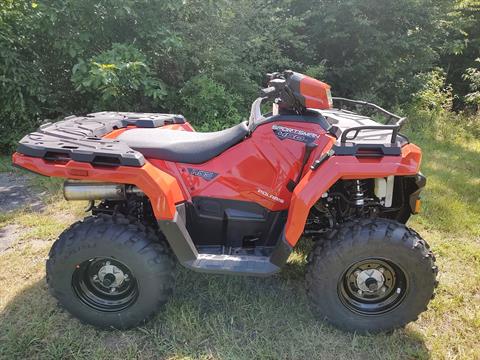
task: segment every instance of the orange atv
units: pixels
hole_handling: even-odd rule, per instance
[[[222,131],[197,134],[183,116],[169,114],[100,112],[44,125],[21,140],[13,159],[14,164],[42,175],[65,178],[64,195],[67,200],[89,200],[92,215],[66,229],[52,247],[47,264],[47,280],[52,293],[67,310],[83,321],[101,327],[128,328],[141,324],[169,299],[174,285],[174,268],[177,261],[191,270],[218,274],[271,275],[281,270],[301,236],[311,238],[316,242],[307,260],[306,287],[315,313],[343,329],[365,332],[390,330],[414,321],[426,307],[434,292],[437,270],[435,259],[426,242],[405,224],[411,215],[420,211],[420,192],[427,182],[419,171],[421,150],[398,132],[404,119],[373,104],[331,97],[328,84],[291,71],[271,74],[268,86],[253,104],[249,120]],[[367,117],[375,112],[385,115],[388,121],[384,125]],[[261,104],[265,101],[273,101],[273,112],[262,115]]]

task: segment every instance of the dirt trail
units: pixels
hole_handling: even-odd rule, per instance
[[[8,212],[27,206],[34,211],[40,211],[43,207],[40,195],[36,193],[29,188],[29,176],[6,172],[4,173],[0,173],[0,212],[3,213]]]
[[[2,172],[0,175],[0,214],[5,214],[21,208],[28,208],[32,211],[40,211],[45,207],[41,199],[43,194],[33,191],[29,185],[29,176],[10,172]],[[0,229],[0,253],[10,248],[17,238],[22,234],[23,230],[21,226],[14,224],[10,224]]]

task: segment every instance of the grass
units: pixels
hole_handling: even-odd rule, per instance
[[[0,172],[13,172],[17,170],[12,164],[11,162],[11,158],[10,156],[0,155]]]
[[[47,292],[44,275],[44,263],[50,246],[61,231],[82,214],[82,204],[67,203],[57,194],[58,182],[35,181],[36,186],[47,186],[52,194],[43,213],[32,213],[25,210],[0,217],[0,228],[14,224],[21,228],[21,234],[12,248],[0,255],[0,341],[0,358],[87,359],[145,359],[397,359],[480,359],[480,141],[473,139],[466,142],[455,139],[439,142],[431,136],[412,136],[424,151],[423,172],[427,175],[428,184],[424,194],[424,212],[409,223],[428,240],[437,256],[440,273],[440,284],[436,297],[418,321],[388,335],[364,336],[344,333],[314,318],[309,309],[303,288],[304,254],[299,250],[282,273],[272,278],[245,278],[197,274],[184,269],[178,269],[176,291],[171,301],[151,322],[140,328],[128,331],[100,331],[80,323],[61,310]]]

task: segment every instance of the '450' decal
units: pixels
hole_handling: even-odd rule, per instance
[[[311,132],[306,132],[302,130],[290,128],[278,125],[272,125],[272,129],[276,136],[281,140],[289,139],[300,142],[309,143],[314,141],[319,138],[319,135]]]

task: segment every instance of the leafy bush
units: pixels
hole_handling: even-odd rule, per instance
[[[442,69],[438,68],[427,73],[418,75],[417,78],[423,85],[421,89],[415,94],[414,99],[409,110],[409,127],[415,128],[414,130],[442,136],[446,127],[451,110],[453,96],[451,88],[446,83],[446,77],[445,73]]]
[[[435,113],[439,113],[451,110],[453,102],[453,94],[451,86],[446,84],[446,74],[442,69],[437,68],[426,74],[420,74],[418,77],[423,84],[422,89],[415,94],[414,100],[414,104],[418,106],[419,109]]]
[[[200,130],[211,131],[217,130],[228,127],[241,121],[241,115],[237,108],[240,99],[236,96],[227,92],[224,86],[204,75],[200,75],[193,78],[187,82],[180,92],[183,104],[183,111],[189,121]]]
[[[72,79],[77,91],[88,93],[93,101],[93,107],[97,109],[107,109],[129,111],[140,110],[146,100],[157,102],[165,97],[166,93],[164,84],[152,76],[150,69],[146,63],[147,59],[139,50],[130,45],[114,44],[112,49],[93,57],[87,61],[81,60],[74,66]]]
[[[421,90],[416,93],[412,102],[408,110],[409,121],[407,126],[410,130],[435,137],[441,140],[447,140],[456,141],[457,138],[480,137],[480,116],[473,116],[467,112],[460,112],[456,113],[452,111],[454,96],[452,86],[446,83],[446,72],[439,68],[437,68],[428,73],[419,75],[418,77],[424,85]]]
[[[473,106],[476,112],[480,109],[480,68],[478,67],[473,68],[468,68],[463,76],[463,79],[469,82],[469,90],[472,91],[465,96],[465,101]],[[476,61],[480,66],[480,57]]]

